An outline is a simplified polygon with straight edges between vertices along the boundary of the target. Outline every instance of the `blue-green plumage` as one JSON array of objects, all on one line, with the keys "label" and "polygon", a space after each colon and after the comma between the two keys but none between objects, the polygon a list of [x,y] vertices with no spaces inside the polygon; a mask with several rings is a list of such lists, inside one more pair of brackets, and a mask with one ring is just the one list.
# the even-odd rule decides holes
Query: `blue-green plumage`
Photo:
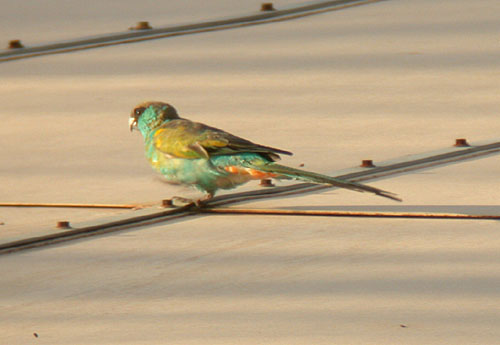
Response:
[{"label": "blue-green plumage", "polygon": [[284,166],[275,163],[279,158],[279,154],[291,154],[290,152],[253,143],[245,139],[238,137],[219,129],[180,118],[175,109],[171,105],[160,102],[146,102],[137,106],[132,112],[129,123],[131,130],[137,127],[144,137],[146,156],[153,168],[163,175],[168,182],[192,186],[212,197],[218,189],[228,189],[236,187],[253,179],[269,178],[286,179],[297,179],[310,182],[328,184],[358,191],[365,191],[396,200],[400,200],[393,194],[373,187],[351,182],[339,180],[328,176]]}]

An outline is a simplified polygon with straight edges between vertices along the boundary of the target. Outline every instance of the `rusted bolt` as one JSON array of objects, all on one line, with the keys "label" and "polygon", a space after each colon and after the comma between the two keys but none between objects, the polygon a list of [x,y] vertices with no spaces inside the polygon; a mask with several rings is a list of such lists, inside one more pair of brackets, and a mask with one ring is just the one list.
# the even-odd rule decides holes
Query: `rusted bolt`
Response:
[{"label": "rusted bolt", "polygon": [[161,203],[162,207],[169,208],[174,206],[173,204],[173,200],[171,199],[163,199]]},{"label": "rusted bolt", "polygon": [[374,165],[372,160],[362,160],[362,162],[360,166],[361,167],[368,168],[375,167],[375,165]]},{"label": "rusted bolt", "polygon": [[24,48],[20,40],[16,39],[17,40],[13,40],[9,41],[9,45],[8,48],[11,49],[15,49]]},{"label": "rusted bolt", "polygon": [[62,229],[67,229],[71,228],[69,221],[58,221],[56,225],[57,228]]},{"label": "rusted bolt", "polygon": [[273,5],[273,3],[262,3],[261,6],[261,11],[274,11],[275,9]]},{"label": "rusted bolt", "polygon": [[455,144],[454,146],[457,147],[466,147],[471,146],[466,142],[468,141],[464,138],[459,138],[461,139],[456,139]]},{"label": "rusted bolt", "polygon": [[37,338],[40,336],[35,332],[34,331],[33,335],[36,339]]},{"label": "rusted bolt", "polygon": [[271,179],[262,179],[261,178],[259,186],[260,185],[262,187],[274,187],[275,185],[273,184]]},{"label": "rusted bolt", "polygon": [[299,167],[304,167],[305,165],[306,164],[303,163],[299,164]]},{"label": "rusted bolt", "polygon": [[129,28],[131,30],[148,30],[152,29],[148,21],[139,21],[141,22],[136,22],[138,23],[134,26]]}]

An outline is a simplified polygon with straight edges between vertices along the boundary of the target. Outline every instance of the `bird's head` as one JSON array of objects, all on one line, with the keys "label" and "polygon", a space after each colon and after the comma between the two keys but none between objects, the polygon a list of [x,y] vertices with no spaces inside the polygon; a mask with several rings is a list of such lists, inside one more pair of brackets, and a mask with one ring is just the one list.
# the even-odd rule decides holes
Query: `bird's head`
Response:
[{"label": "bird's head", "polygon": [[130,115],[129,122],[129,126],[131,131],[134,129],[139,129],[143,135],[164,123],[164,122],[179,118],[179,117],[175,108],[169,104],[161,102],[150,101],[139,104],[135,107]]}]

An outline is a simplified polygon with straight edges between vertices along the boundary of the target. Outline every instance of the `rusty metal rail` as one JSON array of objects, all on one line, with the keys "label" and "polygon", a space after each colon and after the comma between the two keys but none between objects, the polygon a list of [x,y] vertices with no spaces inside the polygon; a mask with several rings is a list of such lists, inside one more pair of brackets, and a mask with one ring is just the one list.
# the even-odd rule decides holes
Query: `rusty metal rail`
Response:
[{"label": "rusty metal rail", "polygon": [[295,210],[273,209],[246,209],[224,208],[201,208],[199,212],[206,214],[233,215],[263,215],[286,216],[299,216],[334,217],[388,218],[422,219],[443,219],[496,220],[500,220],[500,215],[474,215],[464,214],[442,213],[427,213],[405,212],[364,212],[342,211],[329,211],[307,210]]},{"label": "rusty metal rail", "polygon": [[307,16],[383,1],[385,0],[332,0],[330,1],[321,1],[316,3],[280,10],[269,10],[256,14],[225,19],[209,21],[191,24],[156,28],[157,29],[137,30],[121,33],[102,35],[94,37],[76,39],[62,42],[23,48],[21,42],[17,42],[16,47],[8,50],[0,51],[0,62],[4,62],[21,59],[45,55],[63,53],[122,44],[139,42],[149,40],[192,34],[224,30],[297,19]]},{"label": "rusty metal rail", "polygon": [[85,208],[108,209],[137,209],[142,208],[148,206],[152,206],[152,204],[148,205],[136,204],[88,204],[66,203],[30,203],[8,202],[0,203],[0,207],[29,207],[40,208],[38,207],[47,208]]},{"label": "rusty metal rail", "polygon": [[[165,223],[171,220],[206,214],[207,210],[202,210],[192,203],[182,207],[163,210],[150,210],[149,214],[142,215],[130,214],[119,216],[114,221],[97,223],[79,228],[61,231],[44,236],[33,237],[7,243],[0,244],[0,254],[4,254],[73,240],[126,229],[134,229],[154,224]],[[352,181],[365,181],[395,176],[418,170],[428,169],[472,159],[476,159],[500,153],[500,141],[488,144],[468,147],[454,148],[442,151],[410,157],[383,164],[373,168],[361,168],[347,174],[338,174],[334,177]],[[263,189],[248,192],[228,194],[216,197],[202,204],[202,207],[213,209],[224,205],[253,200],[307,193],[333,187],[322,185],[316,185],[308,183],[300,183],[288,186]],[[470,219],[469,215],[463,215],[464,219]]]}]

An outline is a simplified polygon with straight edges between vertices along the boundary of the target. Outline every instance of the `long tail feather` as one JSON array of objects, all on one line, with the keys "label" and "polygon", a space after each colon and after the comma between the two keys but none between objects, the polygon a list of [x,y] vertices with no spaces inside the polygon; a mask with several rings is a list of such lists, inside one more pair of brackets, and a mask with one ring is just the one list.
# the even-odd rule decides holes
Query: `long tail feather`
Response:
[{"label": "long tail feather", "polygon": [[253,168],[263,171],[285,176],[289,178],[302,180],[308,182],[312,182],[322,184],[329,184],[337,187],[344,188],[360,192],[368,192],[397,201],[402,201],[402,199],[398,198],[396,194],[363,184],[341,180],[335,178],[320,174],[299,169],[289,167],[273,163],[269,164],[254,166]]}]

